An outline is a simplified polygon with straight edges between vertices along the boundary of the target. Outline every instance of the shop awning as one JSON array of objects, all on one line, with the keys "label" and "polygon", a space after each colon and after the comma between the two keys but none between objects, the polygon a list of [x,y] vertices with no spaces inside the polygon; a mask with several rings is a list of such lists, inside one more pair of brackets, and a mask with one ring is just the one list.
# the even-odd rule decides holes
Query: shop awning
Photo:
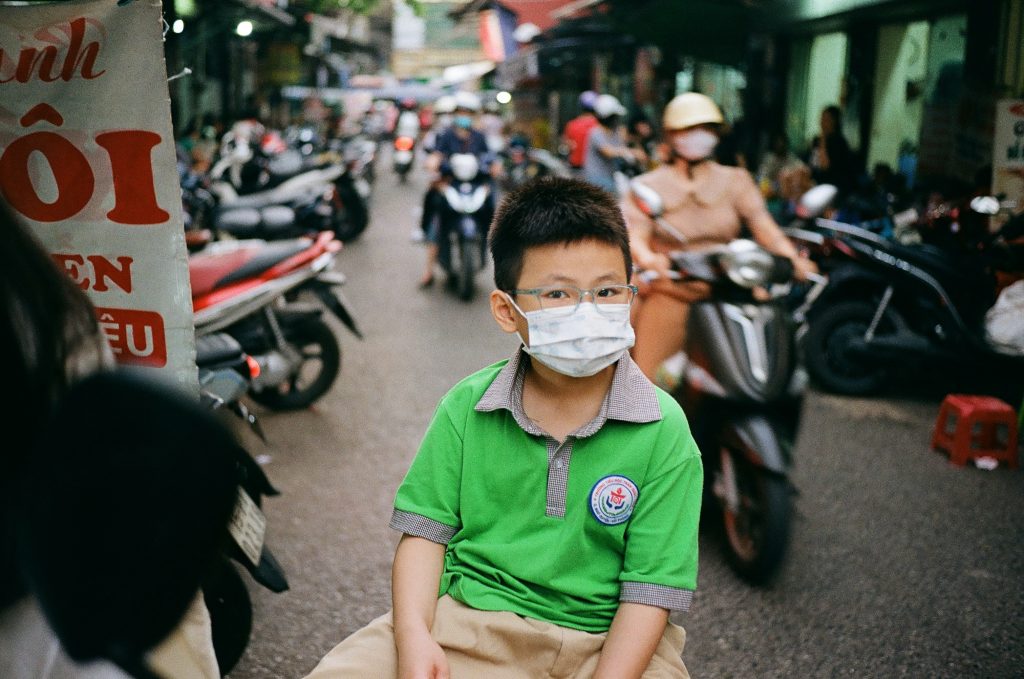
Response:
[{"label": "shop awning", "polygon": [[494,61],[483,60],[470,63],[450,66],[444,69],[441,76],[440,81],[445,84],[452,85],[463,83],[480,78],[494,70],[496,65]]}]

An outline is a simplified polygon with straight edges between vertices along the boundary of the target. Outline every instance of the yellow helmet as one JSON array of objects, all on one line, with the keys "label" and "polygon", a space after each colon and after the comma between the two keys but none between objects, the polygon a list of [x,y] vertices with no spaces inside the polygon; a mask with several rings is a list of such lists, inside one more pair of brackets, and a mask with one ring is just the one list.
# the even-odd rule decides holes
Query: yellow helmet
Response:
[{"label": "yellow helmet", "polygon": [[666,106],[663,117],[663,130],[677,130],[704,124],[720,124],[724,122],[723,115],[714,101],[705,95],[694,92],[687,92],[674,97]]}]

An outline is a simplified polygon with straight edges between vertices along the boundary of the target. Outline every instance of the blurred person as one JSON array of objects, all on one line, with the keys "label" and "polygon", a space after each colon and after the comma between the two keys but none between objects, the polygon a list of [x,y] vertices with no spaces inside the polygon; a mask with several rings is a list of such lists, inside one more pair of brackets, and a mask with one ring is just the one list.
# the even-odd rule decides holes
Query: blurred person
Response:
[{"label": "blurred person", "polygon": [[401,112],[398,117],[395,128],[395,137],[409,137],[415,140],[419,139],[420,131],[420,118],[417,112],[417,103],[415,99],[409,98],[405,98],[400,101],[399,106]]},{"label": "blurred person", "polygon": [[772,215],[778,221],[784,219],[783,215],[788,213],[787,203],[792,197],[784,195],[783,184],[783,173],[792,171],[793,167],[804,165],[799,157],[791,150],[788,139],[784,131],[777,130],[771,134],[768,147],[761,159],[755,177]]},{"label": "blurred person", "polygon": [[645,170],[649,170],[660,164],[660,142],[654,127],[648,117],[642,113],[632,115],[628,123],[627,144],[630,148],[643,153],[642,164]]},{"label": "blurred person", "polygon": [[748,170],[721,165],[713,159],[723,117],[717,105],[705,95],[691,92],[676,96],[665,108],[662,128],[671,148],[671,161],[634,179],[659,193],[666,209],[662,218],[686,239],[684,243],[651,221],[629,195],[623,199],[622,206],[630,231],[630,245],[637,268],[655,272],[659,277],[648,285],[641,286],[641,297],[635,311],[636,344],[633,348],[633,357],[644,374],[653,380],[665,360],[683,351],[690,304],[707,297],[710,291],[706,284],[699,282],[676,283],[669,280],[670,260],[667,253],[676,250],[700,249],[739,238],[744,226],[757,242],[773,253],[792,258],[799,280],[815,269],[814,264],[801,256],[769,214],[763,197]]},{"label": "blurred person", "polygon": [[[84,292],[56,265],[38,239],[4,201],[0,200],[0,337],[0,348],[10,359],[5,383],[13,396],[2,412],[6,443],[0,456],[0,675],[6,679],[63,679],[73,677],[96,679],[121,679],[128,676],[109,663],[99,668],[79,666],[64,653],[58,639],[29,590],[29,585],[19,566],[16,545],[22,513],[17,497],[33,463],[31,453],[40,435],[47,430],[51,415],[77,383],[92,375],[116,369],[113,353],[99,326],[94,306]],[[150,663],[166,677],[220,678],[213,646],[210,616],[200,592],[195,595],[180,625],[151,655]],[[46,667],[43,675],[35,668]]]},{"label": "blurred person", "polygon": [[447,244],[448,233],[444,233],[440,213],[444,199],[443,188],[449,180],[448,159],[454,154],[471,154],[477,157],[482,166],[486,166],[492,176],[496,176],[500,170],[483,134],[475,128],[475,118],[481,110],[480,98],[471,92],[460,91],[455,94],[455,108],[450,127],[442,131],[438,136],[434,147],[424,165],[433,178],[424,199],[420,228],[426,244],[426,255],[425,270],[419,281],[420,288],[431,287],[435,278],[435,271],[441,247]]},{"label": "blurred person", "polygon": [[532,180],[549,174],[547,167],[531,157],[531,148],[528,138],[522,134],[514,134],[510,138],[505,148],[501,170],[500,183],[503,191],[508,192],[513,190]]},{"label": "blurred person", "polygon": [[598,125],[592,128],[588,134],[582,177],[585,181],[611,192],[616,192],[615,172],[619,167],[618,163],[639,164],[645,156],[642,151],[631,149],[627,146],[626,139],[621,128],[622,117],[627,112],[616,97],[602,93],[597,99],[594,105],[594,113],[598,120]]},{"label": "blurred person", "polygon": [[578,171],[582,170],[586,153],[586,146],[589,133],[599,122],[593,111],[598,96],[596,92],[588,90],[580,94],[578,102],[581,111],[578,115],[566,123],[562,136],[562,142],[568,150],[567,160],[571,168]]},{"label": "blurred person", "polygon": [[506,127],[505,122],[500,114],[500,105],[493,98],[484,105],[483,110],[478,122],[478,128],[484,136],[493,155],[503,151],[505,147],[505,137]]},{"label": "blurred person", "polygon": [[858,175],[855,156],[842,132],[842,113],[838,106],[832,105],[824,108],[820,116],[820,132],[812,141],[807,160],[812,172],[812,177],[816,184],[831,184],[836,186],[843,195],[854,189],[857,183]]}]

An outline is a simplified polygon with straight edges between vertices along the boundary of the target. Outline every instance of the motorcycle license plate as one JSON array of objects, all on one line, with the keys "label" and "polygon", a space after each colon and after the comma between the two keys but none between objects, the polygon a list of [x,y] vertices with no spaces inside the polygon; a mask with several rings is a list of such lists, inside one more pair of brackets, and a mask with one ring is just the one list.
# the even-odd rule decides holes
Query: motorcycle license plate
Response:
[{"label": "motorcycle license plate", "polygon": [[238,500],[229,525],[229,531],[235,541],[254,566],[259,564],[265,535],[266,519],[260,509],[243,489],[238,488]]},{"label": "motorcycle license plate", "polygon": [[394,161],[399,164],[406,164],[411,162],[413,157],[412,152],[408,151],[396,151],[394,155]]}]

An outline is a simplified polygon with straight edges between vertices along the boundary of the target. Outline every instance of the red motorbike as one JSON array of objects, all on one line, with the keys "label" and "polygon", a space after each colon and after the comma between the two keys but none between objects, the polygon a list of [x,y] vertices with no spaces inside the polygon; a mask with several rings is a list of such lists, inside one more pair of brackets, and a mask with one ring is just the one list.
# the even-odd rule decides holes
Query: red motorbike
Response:
[{"label": "red motorbike", "polygon": [[276,410],[293,410],[307,407],[329,391],[341,370],[341,349],[338,337],[325,316],[326,310],[359,338],[363,338],[340,290],[346,281],[345,276],[333,268],[342,245],[333,232],[324,231],[315,236],[273,241],[254,240],[216,241],[189,256],[189,265],[195,324],[197,337],[221,331],[231,335],[259,365],[259,375],[252,380],[250,393],[253,400]]}]

